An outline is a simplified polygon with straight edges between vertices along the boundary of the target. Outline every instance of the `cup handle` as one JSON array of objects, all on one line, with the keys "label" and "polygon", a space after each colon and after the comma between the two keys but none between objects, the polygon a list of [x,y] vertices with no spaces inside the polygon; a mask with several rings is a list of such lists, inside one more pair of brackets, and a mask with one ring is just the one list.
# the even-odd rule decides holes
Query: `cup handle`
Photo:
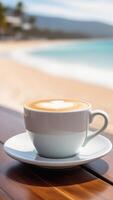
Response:
[{"label": "cup handle", "polygon": [[84,146],[92,139],[99,134],[104,130],[105,130],[106,126],[107,128],[108,122],[108,117],[107,113],[101,110],[96,110],[94,111],[90,111],[89,122],[89,123],[93,123],[92,122],[95,116],[99,115],[103,117],[104,119],[104,123],[102,127],[98,130],[94,131],[91,135],[87,135],[85,141],[83,145]]}]

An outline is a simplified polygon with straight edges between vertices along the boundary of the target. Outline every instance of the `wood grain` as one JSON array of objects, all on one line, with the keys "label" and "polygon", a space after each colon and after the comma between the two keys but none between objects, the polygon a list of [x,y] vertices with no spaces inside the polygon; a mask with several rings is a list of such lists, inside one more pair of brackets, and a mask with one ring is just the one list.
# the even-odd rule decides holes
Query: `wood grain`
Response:
[{"label": "wood grain", "polygon": [[12,200],[12,199],[7,193],[7,192],[0,188],[0,200]]},{"label": "wood grain", "polygon": [[71,170],[46,170],[28,165],[25,165],[18,162],[10,158],[4,153],[2,143],[0,146],[0,187],[5,190],[11,199],[16,200],[43,200],[41,199],[50,200],[84,200],[93,199],[98,200],[102,199],[107,200],[112,200],[109,198],[113,195],[113,191],[112,186],[95,177],[95,176],[84,170],[80,168],[76,168]]},{"label": "wood grain", "polygon": [[[88,164],[84,166],[84,168],[91,172],[102,179],[113,185],[113,147],[111,151],[111,152],[105,156],[101,159],[99,159],[90,163],[88,163]],[[113,135],[107,134],[104,133],[103,135],[110,139],[110,140],[112,143],[113,145]]]},{"label": "wood grain", "polygon": [[67,199],[65,200],[69,199],[64,195],[59,192],[53,187],[49,187],[49,184],[45,181],[41,179],[38,175],[38,173],[36,174],[29,170],[27,165],[23,165],[20,163],[10,158],[4,153],[2,145],[0,147],[0,164],[1,162],[0,169],[0,187],[4,189],[5,187],[5,190],[9,195],[12,199],[19,200],[23,200],[30,199],[34,200],[38,199],[40,200],[44,199],[48,199],[52,200],[55,195],[55,198],[60,200]]}]

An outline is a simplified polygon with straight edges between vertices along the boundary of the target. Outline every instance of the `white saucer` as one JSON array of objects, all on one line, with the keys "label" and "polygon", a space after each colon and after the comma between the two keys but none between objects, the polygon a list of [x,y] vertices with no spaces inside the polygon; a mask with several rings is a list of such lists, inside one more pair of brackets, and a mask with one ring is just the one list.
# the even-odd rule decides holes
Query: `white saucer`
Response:
[{"label": "white saucer", "polygon": [[82,148],[80,153],[74,156],[69,158],[59,159],[52,159],[48,158],[40,157],[37,152],[31,141],[29,136],[28,133],[24,133],[17,135],[9,139],[5,142],[4,147],[6,153],[13,158],[22,162],[31,164],[46,168],[66,168],[73,167],[75,166],[84,164],[101,157],[107,154],[112,148],[112,143],[105,137],[101,135],[96,136],[93,140],[88,143],[84,148]]}]

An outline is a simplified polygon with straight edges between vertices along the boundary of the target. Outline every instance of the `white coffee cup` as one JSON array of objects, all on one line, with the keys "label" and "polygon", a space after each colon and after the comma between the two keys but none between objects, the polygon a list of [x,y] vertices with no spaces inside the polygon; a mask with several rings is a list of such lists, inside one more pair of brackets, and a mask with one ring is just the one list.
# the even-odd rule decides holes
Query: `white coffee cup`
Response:
[{"label": "white coffee cup", "polygon": [[[92,111],[91,109],[91,105],[89,103],[85,102],[88,105],[84,108],[80,109],[73,109],[69,111],[60,111],[54,110],[56,111],[50,111],[38,109],[32,109],[29,105],[28,103],[24,105],[24,113],[25,123],[26,129],[30,135],[32,141],[37,150],[39,155],[44,157],[55,158],[63,158],[72,156],[76,154],[80,151],[81,147],[85,145],[97,135],[99,134],[107,127],[108,123],[108,118],[107,114],[103,111],[99,110]],[[102,126],[99,130],[95,131],[90,135],[88,135],[89,128],[89,124],[93,121],[94,117],[99,115],[102,116],[104,120],[104,124]],[[81,99],[80,102],[84,102]]]}]

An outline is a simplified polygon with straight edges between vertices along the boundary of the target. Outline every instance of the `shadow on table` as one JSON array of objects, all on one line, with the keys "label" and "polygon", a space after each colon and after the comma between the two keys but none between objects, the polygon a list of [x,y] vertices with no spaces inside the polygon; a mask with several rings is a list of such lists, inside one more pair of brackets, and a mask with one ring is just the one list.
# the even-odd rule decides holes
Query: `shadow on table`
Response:
[{"label": "shadow on table", "polygon": [[[71,185],[80,184],[87,182],[89,182],[95,180],[97,177],[91,174],[82,167],[76,167],[69,169],[56,169],[58,170],[52,169],[44,169],[30,165],[24,164],[16,164],[18,165],[9,168],[7,172],[7,177],[17,182],[19,182],[23,184],[40,186],[42,187],[61,186]],[[102,172],[101,170],[101,175],[105,173],[108,169],[108,165],[104,160],[100,159],[99,161],[101,166],[102,165],[103,165]]]},{"label": "shadow on table", "polygon": [[98,159],[96,160],[91,162],[87,164],[82,166],[82,168],[87,170],[92,173],[96,175],[98,174],[98,178],[100,176],[101,177],[108,171],[109,167],[108,163],[104,160],[102,159]]}]

